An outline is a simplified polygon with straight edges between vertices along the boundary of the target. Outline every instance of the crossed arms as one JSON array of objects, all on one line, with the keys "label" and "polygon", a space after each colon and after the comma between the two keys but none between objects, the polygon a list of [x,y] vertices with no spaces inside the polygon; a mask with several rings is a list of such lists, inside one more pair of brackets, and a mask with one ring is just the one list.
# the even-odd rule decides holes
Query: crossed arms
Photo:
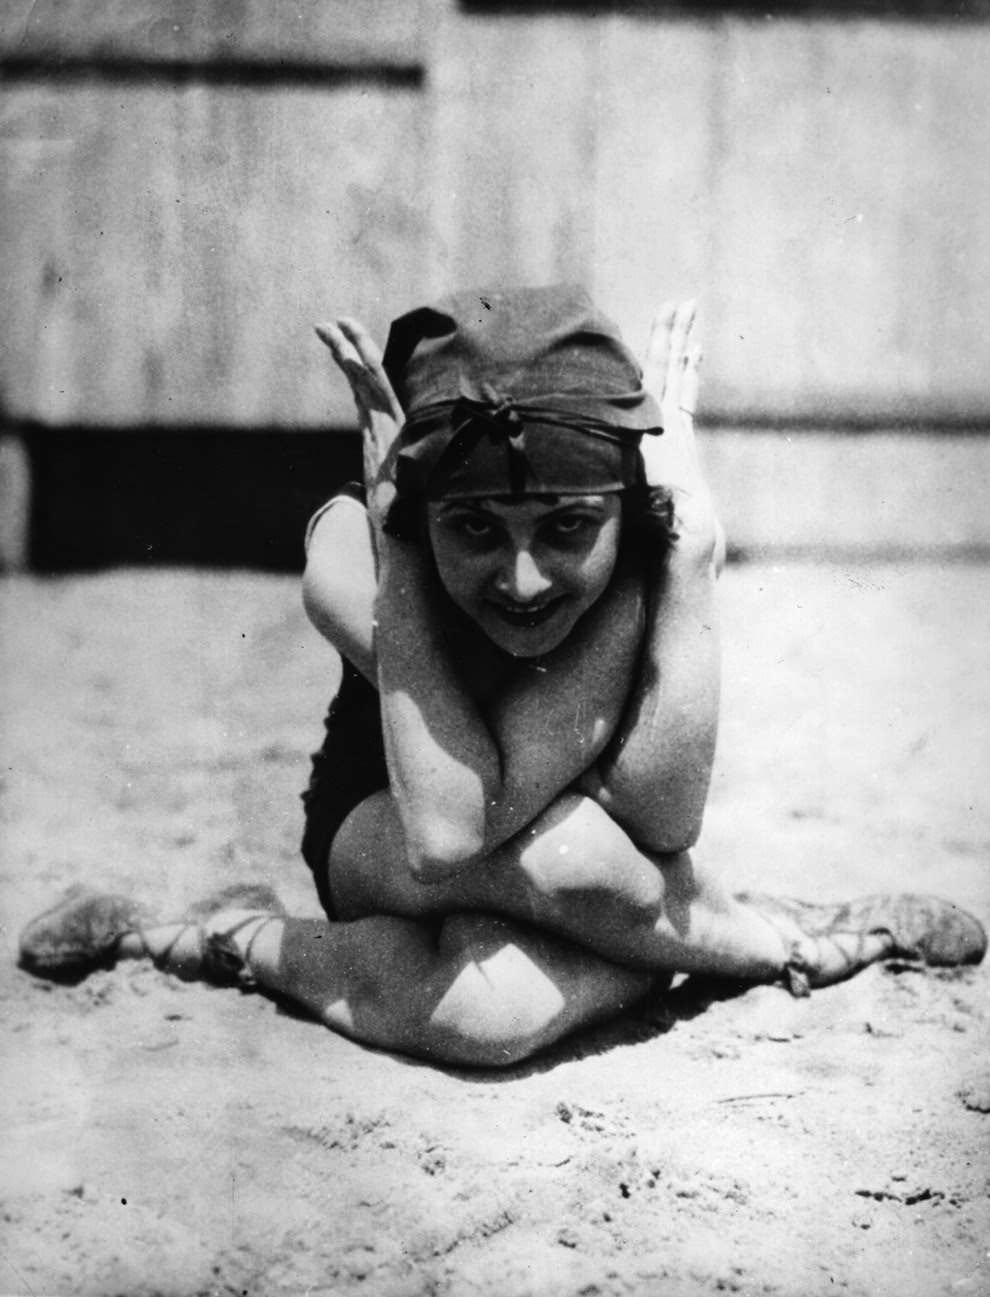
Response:
[{"label": "crossed arms", "polygon": [[440,614],[441,597],[428,555],[414,544],[385,535],[381,527],[390,489],[383,467],[401,413],[383,375],[377,351],[361,328],[348,320],[319,330],[354,389],[364,434],[369,509],[345,501],[325,513],[310,538],[303,597],[313,624],[379,689],[390,784],[404,830],[410,867],[423,882],[482,864],[491,851],[523,830],[568,788],[593,797],[647,852],[666,853],[691,845],[698,835],[712,765],[718,709],[718,647],[713,595],[719,548],[718,526],[698,468],[690,416],[697,359],[688,346],[694,308],[689,304],[658,316],[647,359],[647,379],[662,398],[666,436],[647,451],[648,480],[673,485],[679,539],[666,564],[646,562],[621,571],[569,640],[538,667],[521,664],[495,679],[493,663],[475,664],[496,685],[483,691],[455,659]]}]

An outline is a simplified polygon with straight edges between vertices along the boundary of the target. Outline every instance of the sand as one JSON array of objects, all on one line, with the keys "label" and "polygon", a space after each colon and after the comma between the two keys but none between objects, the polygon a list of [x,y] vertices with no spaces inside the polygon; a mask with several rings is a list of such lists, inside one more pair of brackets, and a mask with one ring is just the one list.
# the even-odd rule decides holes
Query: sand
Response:
[{"label": "sand", "polygon": [[[63,579],[9,578],[1,585],[2,731],[0,1016],[4,1145],[0,1293],[93,1297],[208,1294],[541,1295],[844,1294],[848,1297],[970,1297],[990,1293],[990,1042],[986,969],[944,973],[879,967],[800,1002],[779,989],[683,985],[509,1073],[440,1069],[361,1047],[256,995],[186,984],[131,963],[70,988],[52,987],[15,969],[17,931],[72,881],[139,895],[164,915],[234,879],[272,882],[297,914],[319,912],[298,853],[300,790],[337,666],[304,619],[293,579],[245,574],[122,571]],[[990,574],[983,565],[739,565],[724,576],[725,704],[716,776],[700,850],[736,885],[829,900],[887,888],[941,892],[990,920],[990,692],[987,688]]]}]

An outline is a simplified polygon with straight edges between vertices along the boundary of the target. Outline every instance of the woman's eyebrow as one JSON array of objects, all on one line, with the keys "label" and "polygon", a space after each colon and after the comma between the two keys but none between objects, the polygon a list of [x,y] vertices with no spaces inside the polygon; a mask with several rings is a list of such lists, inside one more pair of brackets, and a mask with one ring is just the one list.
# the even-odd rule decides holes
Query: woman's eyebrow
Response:
[{"label": "woman's eyebrow", "polygon": [[468,513],[483,514],[494,516],[481,500],[466,500],[442,501],[438,503],[438,515],[447,516],[453,514]]},{"label": "woman's eyebrow", "polygon": [[577,497],[561,500],[553,512],[560,512],[569,509],[579,509],[604,512],[605,508],[604,502],[594,497]]}]

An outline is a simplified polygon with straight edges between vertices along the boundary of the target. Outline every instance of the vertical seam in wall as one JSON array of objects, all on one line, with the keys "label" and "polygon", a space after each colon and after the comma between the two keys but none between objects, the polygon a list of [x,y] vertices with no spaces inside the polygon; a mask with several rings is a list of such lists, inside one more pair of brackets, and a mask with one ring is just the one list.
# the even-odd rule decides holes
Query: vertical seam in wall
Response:
[{"label": "vertical seam in wall", "polygon": [[709,245],[705,253],[704,283],[700,287],[708,298],[712,293],[711,285],[717,282],[722,250],[720,211],[721,207],[719,178],[726,140],[725,121],[725,101],[727,93],[729,53],[731,45],[729,37],[729,19],[725,13],[721,13],[711,21],[712,56],[707,61],[710,69],[708,91],[709,102],[708,111],[709,136],[708,155],[703,172],[705,179],[705,201],[711,216],[709,223]]},{"label": "vertical seam in wall", "polygon": [[603,48],[610,36],[611,26],[617,19],[606,14],[602,16],[596,15],[592,21],[592,48],[589,60],[591,74],[588,79],[591,87],[588,117],[588,145],[589,157],[588,170],[590,187],[590,207],[589,234],[590,246],[586,263],[589,268],[587,273],[592,282],[591,287],[597,288],[599,253],[599,163],[602,134],[601,120],[604,79],[604,72],[607,61]]},{"label": "vertical seam in wall", "polygon": [[425,70],[424,83],[421,90],[423,110],[418,116],[419,126],[418,146],[420,150],[417,171],[422,185],[423,209],[428,224],[425,233],[426,261],[424,277],[425,299],[431,299],[449,288],[449,214],[445,215],[449,206],[443,191],[444,169],[449,163],[444,116],[444,99],[447,75],[445,66],[450,38],[451,9],[457,0],[420,0],[420,20],[430,28],[423,38],[422,55]]}]

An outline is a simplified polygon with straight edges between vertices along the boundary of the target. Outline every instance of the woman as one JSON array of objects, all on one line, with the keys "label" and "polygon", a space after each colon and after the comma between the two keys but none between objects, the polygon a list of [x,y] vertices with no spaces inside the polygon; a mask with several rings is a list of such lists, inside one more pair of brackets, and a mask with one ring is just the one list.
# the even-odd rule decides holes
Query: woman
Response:
[{"label": "woman", "polygon": [[150,927],[130,901],[77,892],[27,928],[21,962],[38,973],[76,976],[100,961],[145,956],[181,975],[237,980],[293,1000],[335,1029],[374,1045],[450,1062],[489,1065],[515,1062],[583,1024],[617,1012],[647,991],[658,974],[680,971],[786,983],[797,994],[895,954],[954,964],[981,959],[987,942],[979,923],[947,903],[920,897],[874,898],[839,908],[731,898],[693,859],[713,761],[718,704],[718,652],[713,590],[722,557],[721,533],[696,459],[692,419],[697,383],[692,304],[662,311],[654,328],[644,376],[609,321],[577,289],[555,288],[458,295],[395,321],[383,359],[359,324],[344,320],[317,329],[354,391],[364,437],[366,498],[337,497],[310,524],[304,594],[310,617],[344,658],[344,675],[308,792],[304,849],[329,921],[289,919],[266,889],[232,889],[175,924]]}]

